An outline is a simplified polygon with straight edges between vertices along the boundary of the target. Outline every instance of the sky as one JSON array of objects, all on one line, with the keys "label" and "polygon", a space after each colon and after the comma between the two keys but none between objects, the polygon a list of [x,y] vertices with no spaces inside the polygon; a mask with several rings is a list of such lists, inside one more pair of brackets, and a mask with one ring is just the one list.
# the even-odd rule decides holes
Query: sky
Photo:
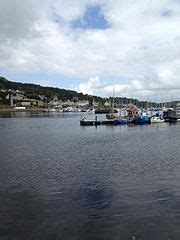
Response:
[{"label": "sky", "polygon": [[143,100],[159,101],[180,100],[180,0],[58,0],[0,0],[0,75],[14,81],[24,82],[75,90],[79,92],[105,97],[112,96],[114,91],[115,96],[131,97]]}]

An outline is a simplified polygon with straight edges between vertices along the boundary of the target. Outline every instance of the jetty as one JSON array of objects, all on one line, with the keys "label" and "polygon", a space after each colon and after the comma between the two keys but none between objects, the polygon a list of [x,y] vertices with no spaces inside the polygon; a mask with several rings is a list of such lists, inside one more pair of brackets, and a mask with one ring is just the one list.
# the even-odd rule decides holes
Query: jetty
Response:
[{"label": "jetty", "polygon": [[83,126],[90,126],[105,125],[114,125],[115,123],[115,119],[100,120],[94,119],[96,120],[88,120],[85,118],[84,118],[80,120],[80,125]]}]

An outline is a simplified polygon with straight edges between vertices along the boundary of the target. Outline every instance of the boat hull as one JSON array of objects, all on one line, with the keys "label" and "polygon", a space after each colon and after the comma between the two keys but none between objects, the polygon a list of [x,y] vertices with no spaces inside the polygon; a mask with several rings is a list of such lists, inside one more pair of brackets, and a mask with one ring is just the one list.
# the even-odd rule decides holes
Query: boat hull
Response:
[{"label": "boat hull", "polygon": [[127,119],[116,119],[114,122],[115,125],[121,125],[132,124],[133,122],[133,120]]},{"label": "boat hull", "polygon": [[133,123],[137,125],[149,124],[150,122],[150,117],[148,116],[139,116],[133,120]]},{"label": "boat hull", "polygon": [[169,117],[168,122],[172,123],[180,121],[180,118],[176,117]]},{"label": "boat hull", "polygon": [[151,123],[163,123],[165,120],[158,117],[152,117],[150,120]]}]

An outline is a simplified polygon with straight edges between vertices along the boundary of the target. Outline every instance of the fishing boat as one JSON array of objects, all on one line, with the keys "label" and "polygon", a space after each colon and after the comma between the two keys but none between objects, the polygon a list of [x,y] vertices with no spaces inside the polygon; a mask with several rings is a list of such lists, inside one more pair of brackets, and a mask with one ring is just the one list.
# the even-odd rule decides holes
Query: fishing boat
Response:
[{"label": "fishing boat", "polygon": [[128,118],[124,118],[120,117],[119,118],[114,120],[114,124],[116,125],[120,125],[131,124],[133,123],[133,119],[126,117]]},{"label": "fishing boat", "polygon": [[152,116],[150,120],[151,123],[163,123],[165,120],[162,118],[158,116]]},{"label": "fishing boat", "polygon": [[151,117],[147,116],[138,115],[138,116],[134,118],[132,122],[137,125],[149,124],[150,122],[150,118]]}]

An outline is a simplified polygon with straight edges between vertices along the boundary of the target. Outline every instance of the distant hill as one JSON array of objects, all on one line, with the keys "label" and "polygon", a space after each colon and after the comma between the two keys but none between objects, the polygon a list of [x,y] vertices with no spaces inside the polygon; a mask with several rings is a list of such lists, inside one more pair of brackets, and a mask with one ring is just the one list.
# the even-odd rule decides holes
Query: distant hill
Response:
[{"label": "distant hill", "polygon": [[10,81],[3,77],[0,77],[0,89],[2,89],[6,90],[11,89],[16,90],[23,91],[26,96],[31,99],[39,99],[39,95],[43,95],[50,99],[54,98],[55,96],[59,99],[63,100],[63,101],[75,99],[84,100],[88,100],[92,101],[93,97],[95,101],[101,100],[103,98],[80,93],[79,93],[75,91],[62,89],[58,88],[50,87],[44,87],[39,85],[27,83],[14,82]]}]

